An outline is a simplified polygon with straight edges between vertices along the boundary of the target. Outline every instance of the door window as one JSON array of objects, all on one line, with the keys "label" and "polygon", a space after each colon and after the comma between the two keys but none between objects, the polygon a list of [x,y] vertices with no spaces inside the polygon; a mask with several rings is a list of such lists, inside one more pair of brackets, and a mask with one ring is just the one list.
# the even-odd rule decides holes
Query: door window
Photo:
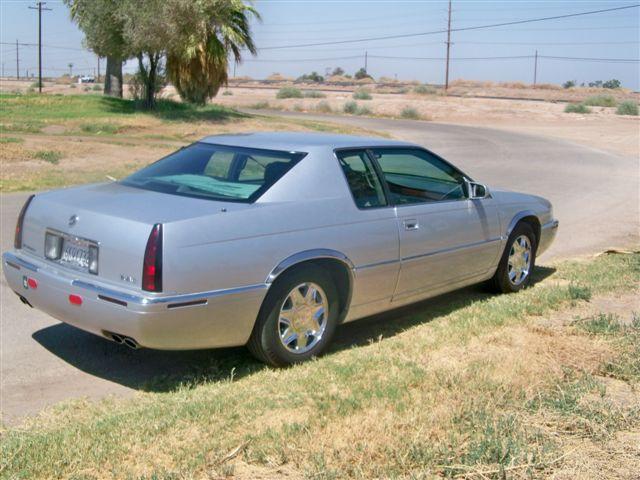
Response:
[{"label": "door window", "polygon": [[356,204],[360,208],[370,208],[384,206],[387,204],[382,185],[378,176],[375,172],[374,168],[370,159],[365,151],[348,151],[338,152],[337,156],[346,178]]},{"label": "door window", "polygon": [[465,191],[465,183],[463,174],[450,165],[424,150],[412,149],[397,149],[373,149],[374,155],[377,159],[387,183],[394,204],[411,204],[461,199],[466,198]]}]

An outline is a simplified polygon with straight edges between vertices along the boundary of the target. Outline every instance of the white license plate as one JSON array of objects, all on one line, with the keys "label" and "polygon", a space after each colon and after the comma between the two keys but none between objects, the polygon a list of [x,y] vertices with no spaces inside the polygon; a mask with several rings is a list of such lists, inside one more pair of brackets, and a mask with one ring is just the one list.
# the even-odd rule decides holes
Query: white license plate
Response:
[{"label": "white license plate", "polygon": [[63,244],[62,253],[59,261],[61,263],[74,268],[83,270],[87,270],[89,266],[89,251],[87,242],[82,240],[78,241],[70,238],[63,238]]}]

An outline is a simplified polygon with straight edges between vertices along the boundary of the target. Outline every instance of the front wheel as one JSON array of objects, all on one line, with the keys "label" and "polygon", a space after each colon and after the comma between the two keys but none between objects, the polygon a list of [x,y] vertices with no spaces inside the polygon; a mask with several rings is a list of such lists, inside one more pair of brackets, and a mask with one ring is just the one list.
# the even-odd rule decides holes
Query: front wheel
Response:
[{"label": "front wheel", "polygon": [[529,285],[531,281],[531,275],[535,267],[535,255],[537,247],[536,237],[532,227],[526,223],[520,223],[514,229],[509,237],[505,250],[501,259],[497,270],[492,280],[492,284],[497,291],[505,293],[512,293],[521,290]]},{"label": "front wheel", "polygon": [[304,361],[321,354],[329,343],[336,327],[339,310],[338,295],[330,275],[323,269],[314,265],[308,265],[282,275],[271,288],[266,298],[247,346],[254,356],[264,362],[274,366],[284,366]]}]

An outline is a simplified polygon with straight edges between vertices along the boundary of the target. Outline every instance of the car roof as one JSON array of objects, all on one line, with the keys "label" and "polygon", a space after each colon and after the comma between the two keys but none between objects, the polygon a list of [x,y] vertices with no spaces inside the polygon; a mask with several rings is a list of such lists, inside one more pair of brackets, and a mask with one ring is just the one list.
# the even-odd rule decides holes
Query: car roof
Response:
[{"label": "car roof", "polygon": [[410,143],[374,137],[334,134],[298,132],[259,132],[257,133],[233,134],[214,135],[203,138],[201,142],[220,145],[273,150],[306,152],[313,149],[324,148],[330,149],[368,147],[403,146],[417,146]]}]

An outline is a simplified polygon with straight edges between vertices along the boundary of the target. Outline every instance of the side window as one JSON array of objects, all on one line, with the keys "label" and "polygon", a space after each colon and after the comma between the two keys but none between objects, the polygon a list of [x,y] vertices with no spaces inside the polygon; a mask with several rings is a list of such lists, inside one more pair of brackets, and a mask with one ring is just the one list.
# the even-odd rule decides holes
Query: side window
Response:
[{"label": "side window", "polygon": [[220,151],[216,151],[210,158],[205,167],[203,174],[209,176],[226,180],[229,176],[231,167],[235,154],[234,152]]},{"label": "side window", "polygon": [[370,159],[365,151],[343,151],[336,154],[344,173],[356,204],[358,208],[368,208],[384,206],[387,204],[382,185],[374,169]]},{"label": "side window", "polygon": [[461,172],[426,151],[414,149],[373,149],[374,154],[378,161],[395,204],[410,204],[461,199],[465,198],[464,178]]}]

